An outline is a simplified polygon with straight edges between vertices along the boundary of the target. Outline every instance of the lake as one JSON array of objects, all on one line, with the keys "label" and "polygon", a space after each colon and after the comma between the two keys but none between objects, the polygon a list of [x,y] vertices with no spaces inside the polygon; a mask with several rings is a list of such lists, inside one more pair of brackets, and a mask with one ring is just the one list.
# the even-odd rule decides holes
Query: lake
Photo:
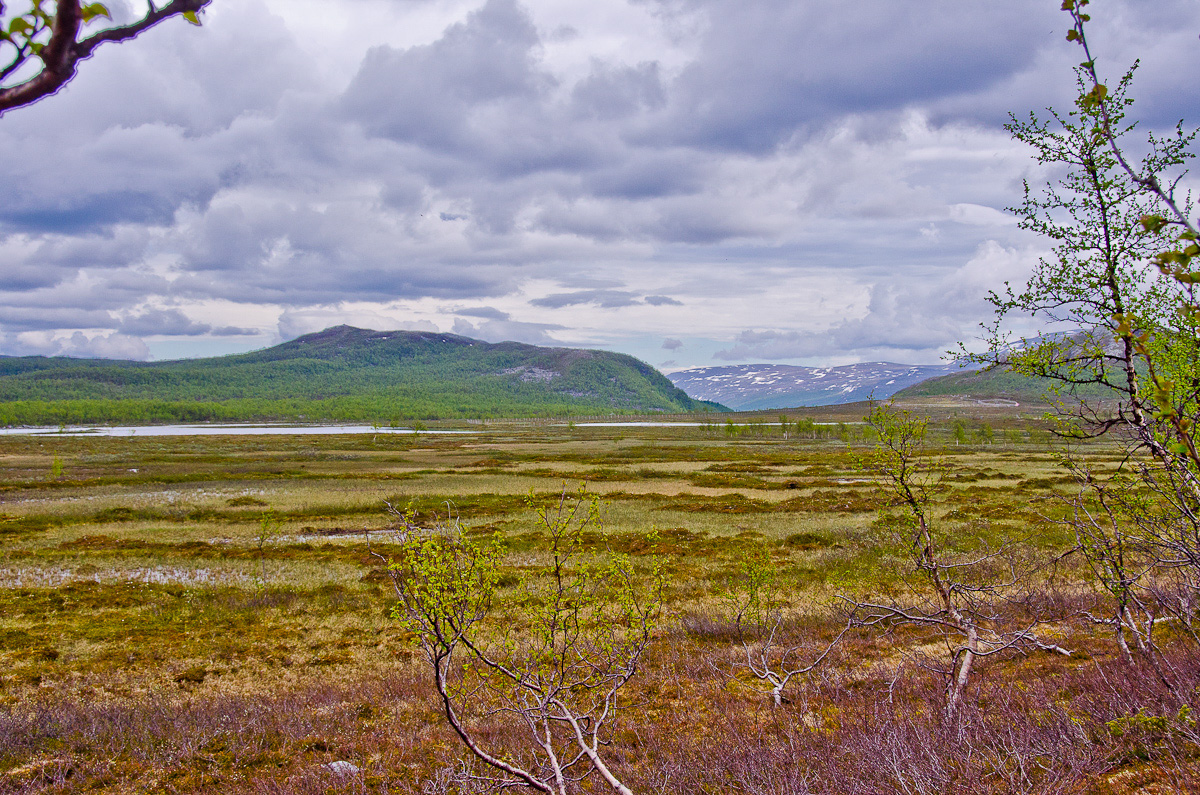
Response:
[{"label": "lake", "polygon": [[[511,429],[505,425],[499,425],[494,429],[482,425],[477,429],[433,429],[417,430],[409,428],[363,425],[282,425],[260,424],[195,424],[191,425],[104,426],[55,426],[0,428],[0,435],[121,437],[126,436],[201,436],[224,435],[296,435],[329,434],[431,434],[453,435],[486,433],[496,429]],[[703,423],[689,422],[616,421],[612,422],[577,422],[575,427],[700,427]],[[554,424],[566,427],[566,422]]]}]

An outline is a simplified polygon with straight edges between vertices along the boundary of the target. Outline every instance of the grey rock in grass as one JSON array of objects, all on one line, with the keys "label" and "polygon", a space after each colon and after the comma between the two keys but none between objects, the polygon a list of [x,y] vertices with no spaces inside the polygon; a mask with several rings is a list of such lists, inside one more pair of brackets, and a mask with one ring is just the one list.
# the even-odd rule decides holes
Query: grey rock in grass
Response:
[{"label": "grey rock in grass", "polygon": [[326,769],[338,776],[350,776],[360,773],[360,768],[347,761],[342,760],[338,760],[323,765]]}]

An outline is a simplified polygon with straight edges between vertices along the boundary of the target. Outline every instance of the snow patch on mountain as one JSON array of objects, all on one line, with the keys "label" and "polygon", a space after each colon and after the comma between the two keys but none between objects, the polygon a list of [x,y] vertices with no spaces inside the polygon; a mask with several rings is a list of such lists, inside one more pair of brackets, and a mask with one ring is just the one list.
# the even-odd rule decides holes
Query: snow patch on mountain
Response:
[{"label": "snow patch on mountain", "polygon": [[881,362],[872,362],[835,367],[814,368],[789,365],[758,364],[692,368],[667,374],[668,378],[692,398],[715,401],[737,410],[754,410],[838,404],[865,400],[871,397],[885,399],[904,388],[928,379],[962,371],[960,365],[911,365]]}]

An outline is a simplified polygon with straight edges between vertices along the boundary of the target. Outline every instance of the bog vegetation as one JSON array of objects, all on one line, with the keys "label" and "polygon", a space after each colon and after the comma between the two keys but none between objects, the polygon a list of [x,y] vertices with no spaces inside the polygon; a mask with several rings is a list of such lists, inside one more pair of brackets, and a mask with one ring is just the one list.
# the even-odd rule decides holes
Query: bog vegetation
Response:
[{"label": "bog vegetation", "polygon": [[[1039,409],[945,404],[906,407],[932,417],[911,428],[902,414],[862,424],[863,405],[671,428],[592,428],[496,421],[473,435],[173,438],[4,437],[3,444],[0,791],[455,792],[513,776],[472,754],[445,716],[449,702],[463,733],[485,753],[557,791],[612,791],[587,752],[631,792],[1125,792],[1143,785],[1184,788],[1198,779],[1193,701],[1200,670],[1188,623],[1133,615],[1152,645],[1125,653],[1117,637],[1113,586],[1082,552],[1074,531],[1081,483],[1062,466]],[[1116,444],[1094,439],[1079,445],[1095,475],[1117,472],[1127,454]],[[899,456],[878,453],[885,439],[902,440]],[[896,477],[924,490],[897,492]]]}]

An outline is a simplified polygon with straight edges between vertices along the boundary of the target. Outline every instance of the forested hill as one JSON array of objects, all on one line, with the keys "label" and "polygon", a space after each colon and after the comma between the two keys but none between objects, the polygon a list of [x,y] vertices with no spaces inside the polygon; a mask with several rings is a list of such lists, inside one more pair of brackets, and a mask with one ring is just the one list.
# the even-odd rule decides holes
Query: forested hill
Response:
[{"label": "forested hill", "polygon": [[340,326],[251,353],[203,359],[151,362],[39,357],[0,357],[0,425],[123,422],[173,422],[259,420],[348,420],[386,423],[414,419],[699,411],[713,407],[690,398],[655,369],[630,356],[605,351],[540,347],[510,342],[492,344],[455,335],[404,331],[380,332]]}]

